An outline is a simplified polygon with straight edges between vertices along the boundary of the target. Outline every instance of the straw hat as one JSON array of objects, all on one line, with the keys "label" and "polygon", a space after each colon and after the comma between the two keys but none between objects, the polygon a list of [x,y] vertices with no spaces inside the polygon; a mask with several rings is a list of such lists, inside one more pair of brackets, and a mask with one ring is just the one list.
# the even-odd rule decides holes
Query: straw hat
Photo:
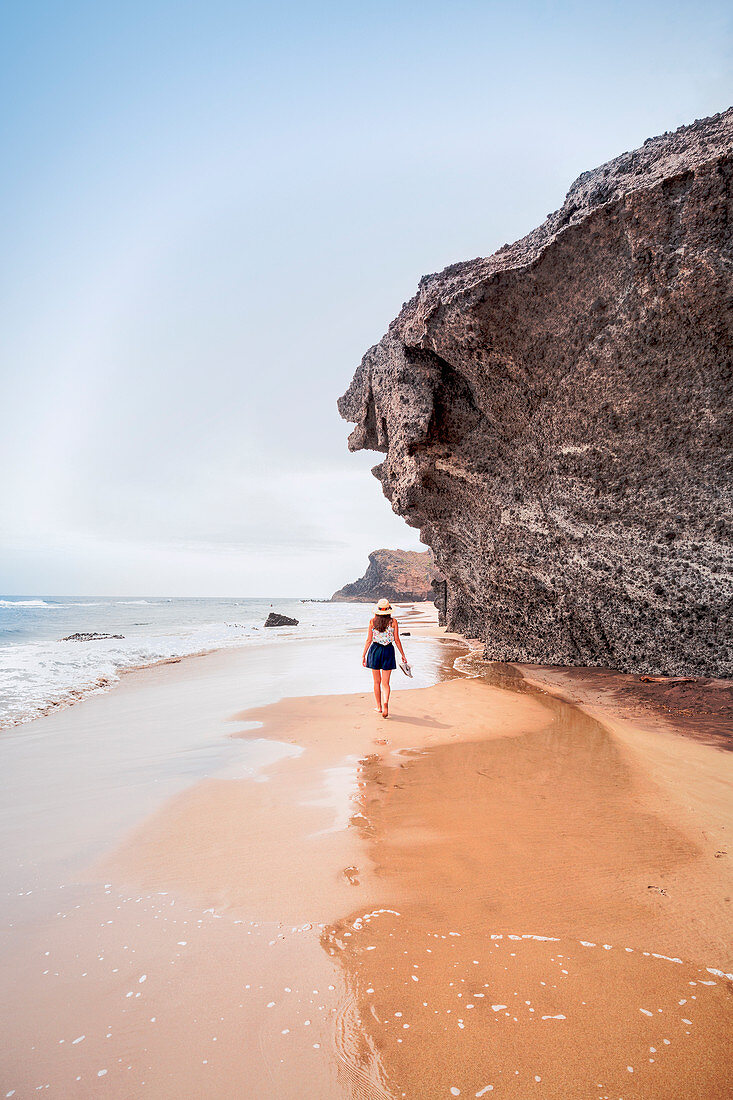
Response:
[{"label": "straw hat", "polygon": [[374,615],[392,615],[393,610],[388,599],[380,599],[378,602],[374,610]]}]

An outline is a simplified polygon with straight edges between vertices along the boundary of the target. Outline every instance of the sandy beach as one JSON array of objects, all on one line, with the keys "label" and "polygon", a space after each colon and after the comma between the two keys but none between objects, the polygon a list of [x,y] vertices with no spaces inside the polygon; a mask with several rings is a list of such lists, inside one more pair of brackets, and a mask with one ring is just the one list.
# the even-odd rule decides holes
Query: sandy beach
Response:
[{"label": "sandy beach", "polygon": [[412,687],[397,673],[389,721],[374,713],[369,674],[360,667],[361,634],[344,644],[223,652],[129,673],[113,691],[36,722],[5,744],[9,794],[0,820],[7,913],[2,935],[4,1042],[1,1095],[80,1097],[358,1097],[716,1098],[730,1095],[733,951],[731,937],[733,803],[723,687],[687,688],[684,700],[646,701],[608,672],[486,665],[470,654],[470,643],[438,630],[431,604],[399,609],[409,655],[431,686]]}]

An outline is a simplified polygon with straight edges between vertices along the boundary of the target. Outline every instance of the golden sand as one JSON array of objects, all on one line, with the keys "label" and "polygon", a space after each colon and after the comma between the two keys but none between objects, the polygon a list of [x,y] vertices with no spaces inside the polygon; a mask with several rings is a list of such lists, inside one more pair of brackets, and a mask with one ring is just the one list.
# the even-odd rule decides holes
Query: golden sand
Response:
[{"label": "golden sand", "polygon": [[[81,907],[68,904],[46,931],[49,957],[21,937],[15,964],[15,995],[33,1009],[10,1035],[24,1042],[30,1028],[37,1048],[32,1074],[15,1069],[21,1096],[47,1081],[63,1096],[351,1097],[680,1098],[729,1096],[733,1080],[728,1054],[731,1027],[730,862],[720,840],[733,828],[729,753],[605,713],[601,703],[591,712],[523,684],[510,668],[483,677],[460,676],[428,688],[394,693],[389,721],[374,713],[371,694],[288,699],[231,717],[260,724],[255,735],[297,745],[302,751],[269,767],[266,779],[205,779],[166,802],[92,868]],[[72,1004],[75,1035],[61,1024]]]}]

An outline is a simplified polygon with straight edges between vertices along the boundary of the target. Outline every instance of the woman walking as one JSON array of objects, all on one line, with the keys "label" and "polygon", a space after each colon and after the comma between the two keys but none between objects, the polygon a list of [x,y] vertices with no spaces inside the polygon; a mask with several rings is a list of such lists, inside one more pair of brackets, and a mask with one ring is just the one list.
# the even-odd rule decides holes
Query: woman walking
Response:
[{"label": "woman walking", "polygon": [[370,622],[363,654],[363,665],[372,670],[376,709],[385,718],[389,718],[390,679],[392,670],[396,669],[395,646],[398,648],[403,660],[407,664],[399,633],[398,623],[392,616],[392,609],[389,600],[381,599],[375,609],[374,616]]}]

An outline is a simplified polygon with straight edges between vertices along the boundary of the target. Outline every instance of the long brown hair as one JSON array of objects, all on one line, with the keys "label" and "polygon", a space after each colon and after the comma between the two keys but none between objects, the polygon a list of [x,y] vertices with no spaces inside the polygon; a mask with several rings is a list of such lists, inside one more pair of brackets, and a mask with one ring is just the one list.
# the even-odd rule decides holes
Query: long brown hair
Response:
[{"label": "long brown hair", "polygon": [[390,613],[385,615],[375,615],[373,623],[374,629],[378,631],[383,632],[387,630],[392,619]]}]

